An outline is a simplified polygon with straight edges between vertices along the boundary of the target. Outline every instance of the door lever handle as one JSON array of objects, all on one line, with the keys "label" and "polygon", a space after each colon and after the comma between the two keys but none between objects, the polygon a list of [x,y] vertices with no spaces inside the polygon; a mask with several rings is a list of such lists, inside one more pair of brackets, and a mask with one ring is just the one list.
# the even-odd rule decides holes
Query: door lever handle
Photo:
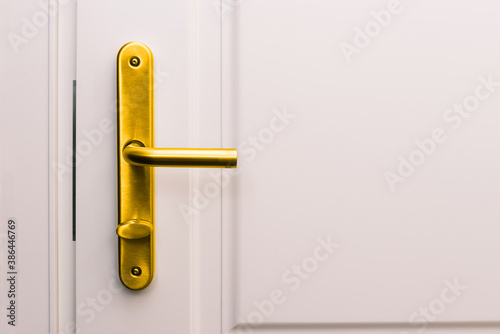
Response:
[{"label": "door lever handle", "polygon": [[182,148],[152,148],[140,146],[138,143],[131,143],[123,148],[123,157],[128,163],[137,166],[173,167],[194,167],[217,168],[236,168],[237,160],[237,149],[204,149]]},{"label": "door lever handle", "polygon": [[154,87],[153,54],[147,46],[139,42],[131,42],[124,45],[118,53],[117,60],[117,153],[118,197],[118,225],[116,231],[118,238],[118,266],[120,281],[128,288],[134,290],[144,289],[153,281],[155,265],[154,172],[153,167],[193,167],[216,168],[237,168],[237,149],[203,148],[154,148]]}]

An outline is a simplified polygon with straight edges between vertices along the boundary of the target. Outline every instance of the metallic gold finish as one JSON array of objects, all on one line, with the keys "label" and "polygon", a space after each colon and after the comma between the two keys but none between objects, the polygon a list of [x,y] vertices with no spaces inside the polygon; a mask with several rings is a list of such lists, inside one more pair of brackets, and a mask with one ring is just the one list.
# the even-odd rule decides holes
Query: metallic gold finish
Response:
[{"label": "metallic gold finish", "polygon": [[140,145],[132,143],[124,148],[123,153],[124,159],[129,163],[136,166],[176,167],[193,167],[216,168],[236,168],[237,164],[237,149],[202,149],[180,148],[155,148],[141,147]]},{"label": "metallic gold finish", "polygon": [[152,224],[146,221],[134,220],[130,220],[119,224],[116,230],[117,235],[122,238],[129,239],[139,239],[144,238],[150,236],[153,230]]},{"label": "metallic gold finish", "polygon": [[[154,102],[153,89],[153,56],[150,50],[142,43],[132,42],[123,46],[118,53],[117,62],[117,116],[118,158],[117,162],[118,174],[118,253],[119,275],[122,282],[127,288],[134,290],[143,289],[151,283],[154,273],[154,169],[129,165],[122,156],[122,150],[125,145],[133,140],[137,140],[147,146],[154,147],[153,124],[153,106]],[[131,226],[137,222],[149,222],[151,228],[148,235],[141,238],[130,238],[146,234],[137,232],[137,228]],[[142,275],[132,275],[132,268],[141,268]],[[131,61],[136,58],[141,60]]]},{"label": "metallic gold finish", "polygon": [[154,167],[184,167],[237,168],[237,149],[154,148],[154,101],[153,54],[146,45],[138,42],[131,42],[124,45],[120,50],[117,57],[117,131],[118,207],[118,225],[116,231],[118,238],[118,247],[119,275],[122,282],[128,289],[137,290],[146,288],[153,280],[155,266],[154,229]]}]

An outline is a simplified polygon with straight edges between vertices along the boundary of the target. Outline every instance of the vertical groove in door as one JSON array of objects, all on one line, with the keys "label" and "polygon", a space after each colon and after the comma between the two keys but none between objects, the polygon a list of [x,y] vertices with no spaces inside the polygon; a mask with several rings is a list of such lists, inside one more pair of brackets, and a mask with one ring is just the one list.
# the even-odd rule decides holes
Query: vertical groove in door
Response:
[{"label": "vertical groove in door", "polygon": [[[198,0],[188,0],[188,95],[189,99],[188,103],[189,115],[189,143],[191,147],[199,147],[200,136],[199,133],[200,109],[200,78],[199,41],[199,15]],[[199,219],[198,215],[190,215],[189,224],[189,248],[190,252],[189,257],[190,264],[189,268],[190,278],[190,300],[189,304],[190,320],[190,334],[196,334],[200,333],[199,318],[200,297],[199,276],[200,265],[199,252],[199,244],[200,240],[199,231]],[[190,169],[189,174],[189,189],[190,207],[193,207],[194,190],[198,188],[200,175],[198,169]]]},{"label": "vertical groove in door", "polygon": [[[224,278],[223,271],[223,208],[223,176],[221,172],[220,179],[221,188],[220,197],[220,241],[220,293],[220,325],[220,333],[222,334],[223,328],[223,282]],[[219,47],[220,61],[220,127],[220,147],[223,148],[223,118],[222,120],[223,112],[223,27],[222,4],[222,0],[219,0],[220,15],[219,26],[220,33],[219,37],[220,43]]]}]

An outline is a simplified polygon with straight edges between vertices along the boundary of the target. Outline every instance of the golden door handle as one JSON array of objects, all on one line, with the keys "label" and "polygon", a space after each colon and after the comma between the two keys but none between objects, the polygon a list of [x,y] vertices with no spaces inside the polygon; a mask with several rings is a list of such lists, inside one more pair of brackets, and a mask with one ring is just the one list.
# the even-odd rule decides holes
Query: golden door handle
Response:
[{"label": "golden door handle", "polygon": [[153,228],[152,224],[150,222],[138,220],[130,220],[119,224],[116,230],[117,235],[122,238],[129,239],[139,239],[144,238],[151,235]]},{"label": "golden door handle", "polygon": [[154,87],[153,54],[147,46],[138,42],[131,42],[124,45],[117,54],[117,137],[118,215],[116,232],[118,236],[118,265],[120,281],[128,288],[136,291],[145,288],[153,281],[155,265],[154,172],[153,167],[192,167],[237,168],[237,149],[171,148],[154,148]]},{"label": "golden door handle", "polygon": [[181,148],[155,148],[143,147],[138,144],[133,143],[126,146],[123,150],[123,158],[130,164],[137,166],[172,167],[192,167],[215,168],[237,168],[237,149],[203,149]]}]

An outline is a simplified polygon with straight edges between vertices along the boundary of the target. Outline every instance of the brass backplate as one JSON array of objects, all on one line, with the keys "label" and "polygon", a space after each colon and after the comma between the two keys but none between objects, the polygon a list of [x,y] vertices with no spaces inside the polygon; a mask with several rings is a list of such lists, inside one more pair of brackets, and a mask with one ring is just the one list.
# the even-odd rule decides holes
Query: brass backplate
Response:
[{"label": "brass backplate", "polygon": [[[124,233],[118,235],[118,262],[119,276],[123,284],[129,289],[138,290],[146,288],[151,282],[154,276],[155,262],[154,195],[154,167],[134,166],[124,160],[122,152],[125,146],[133,141],[138,142],[140,146],[154,147],[154,98],[153,55],[147,46],[138,42],[131,42],[124,45],[120,50],[117,57],[117,140],[118,210],[118,225],[122,224],[122,231],[128,231],[126,235],[138,235],[133,238],[126,238]],[[142,232],[134,233],[136,226],[138,231],[150,230],[150,234],[145,236]],[[149,229],[139,229],[150,223]],[[140,227],[140,222],[145,222]]]}]

